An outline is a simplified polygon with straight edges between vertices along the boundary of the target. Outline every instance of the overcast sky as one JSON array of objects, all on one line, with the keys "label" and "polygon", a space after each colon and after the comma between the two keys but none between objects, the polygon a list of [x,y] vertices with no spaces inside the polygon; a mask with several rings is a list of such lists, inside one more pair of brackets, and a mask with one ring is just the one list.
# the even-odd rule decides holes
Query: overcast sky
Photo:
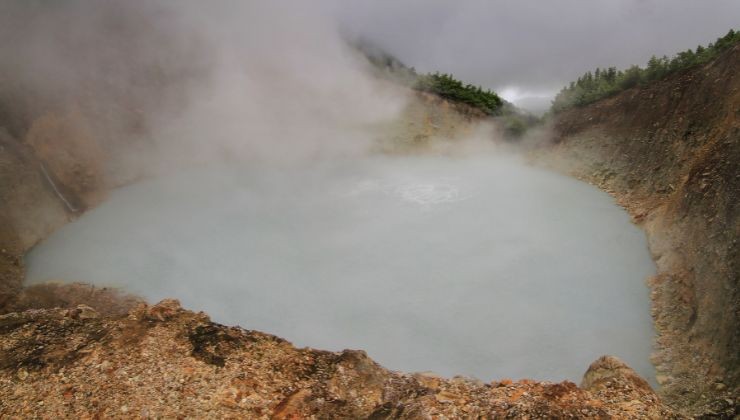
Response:
[{"label": "overcast sky", "polygon": [[493,89],[521,106],[535,108],[548,107],[551,96],[564,85],[588,70],[615,65],[621,68],[634,64],[642,65],[653,55],[668,55],[711,42],[731,28],[740,29],[740,0],[566,0],[512,1],[380,0],[370,1],[352,0],[339,2],[338,10],[340,23],[347,31],[368,38],[418,70],[451,72],[459,78]]}]

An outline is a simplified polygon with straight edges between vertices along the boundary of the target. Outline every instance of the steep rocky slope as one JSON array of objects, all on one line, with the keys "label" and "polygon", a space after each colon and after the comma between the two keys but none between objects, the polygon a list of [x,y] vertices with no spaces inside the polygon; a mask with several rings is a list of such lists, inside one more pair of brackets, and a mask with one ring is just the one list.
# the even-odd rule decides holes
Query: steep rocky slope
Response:
[{"label": "steep rocky slope", "polygon": [[739,44],[710,63],[684,71],[644,87],[634,88],[582,108],[572,108],[557,115],[554,121],[555,145],[539,152],[542,160],[574,175],[594,183],[615,195],[648,234],[650,248],[658,268],[658,275],[650,280],[657,337],[657,351],[653,356],[663,394],[675,405],[698,413],[718,399],[737,400],[740,365],[740,244],[740,50]]}]

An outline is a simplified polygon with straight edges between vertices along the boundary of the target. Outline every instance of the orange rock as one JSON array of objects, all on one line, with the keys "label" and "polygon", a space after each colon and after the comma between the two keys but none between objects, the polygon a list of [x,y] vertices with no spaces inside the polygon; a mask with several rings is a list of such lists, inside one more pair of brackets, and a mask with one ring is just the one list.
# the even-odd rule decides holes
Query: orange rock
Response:
[{"label": "orange rock", "polygon": [[177,299],[164,299],[152,307],[148,309],[147,314],[147,318],[151,320],[155,320],[164,321],[173,317],[182,310],[180,303]]}]

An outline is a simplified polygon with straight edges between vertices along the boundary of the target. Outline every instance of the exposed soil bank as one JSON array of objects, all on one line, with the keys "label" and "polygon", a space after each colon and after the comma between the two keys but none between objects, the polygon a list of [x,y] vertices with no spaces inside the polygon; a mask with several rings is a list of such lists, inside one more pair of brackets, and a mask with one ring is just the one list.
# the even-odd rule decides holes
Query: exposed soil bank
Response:
[{"label": "exposed soil bank", "polygon": [[717,400],[726,398],[736,403],[740,368],[740,290],[738,282],[740,267],[740,93],[740,46],[736,46],[711,63],[676,74],[647,87],[635,88],[582,108],[575,108],[558,115],[554,121],[555,145],[540,153],[543,160],[578,177],[589,181],[614,194],[646,231],[659,274],[650,281],[658,349],[653,358],[657,368],[663,395],[673,404],[692,413],[705,412]]}]

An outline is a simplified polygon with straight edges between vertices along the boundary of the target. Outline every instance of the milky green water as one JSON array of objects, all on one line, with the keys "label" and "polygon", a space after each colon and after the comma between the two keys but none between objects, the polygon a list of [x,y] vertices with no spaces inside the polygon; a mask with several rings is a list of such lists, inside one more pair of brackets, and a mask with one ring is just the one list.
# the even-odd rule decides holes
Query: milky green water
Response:
[{"label": "milky green water", "polygon": [[605,353],[619,356],[646,378],[654,375],[649,359],[653,334],[645,278],[655,273],[644,235],[607,194],[576,180],[524,165],[510,158],[372,158],[295,168],[203,168],[115,190],[108,201],[58,231],[27,254],[28,280],[33,283],[57,279],[120,287],[154,301],[167,297],[179,298],[185,307],[208,312],[215,321],[273,333],[300,345],[332,350],[362,349],[387,368],[409,371],[434,371],[442,375],[466,374],[485,380],[504,377],[578,381],[590,362]]}]

